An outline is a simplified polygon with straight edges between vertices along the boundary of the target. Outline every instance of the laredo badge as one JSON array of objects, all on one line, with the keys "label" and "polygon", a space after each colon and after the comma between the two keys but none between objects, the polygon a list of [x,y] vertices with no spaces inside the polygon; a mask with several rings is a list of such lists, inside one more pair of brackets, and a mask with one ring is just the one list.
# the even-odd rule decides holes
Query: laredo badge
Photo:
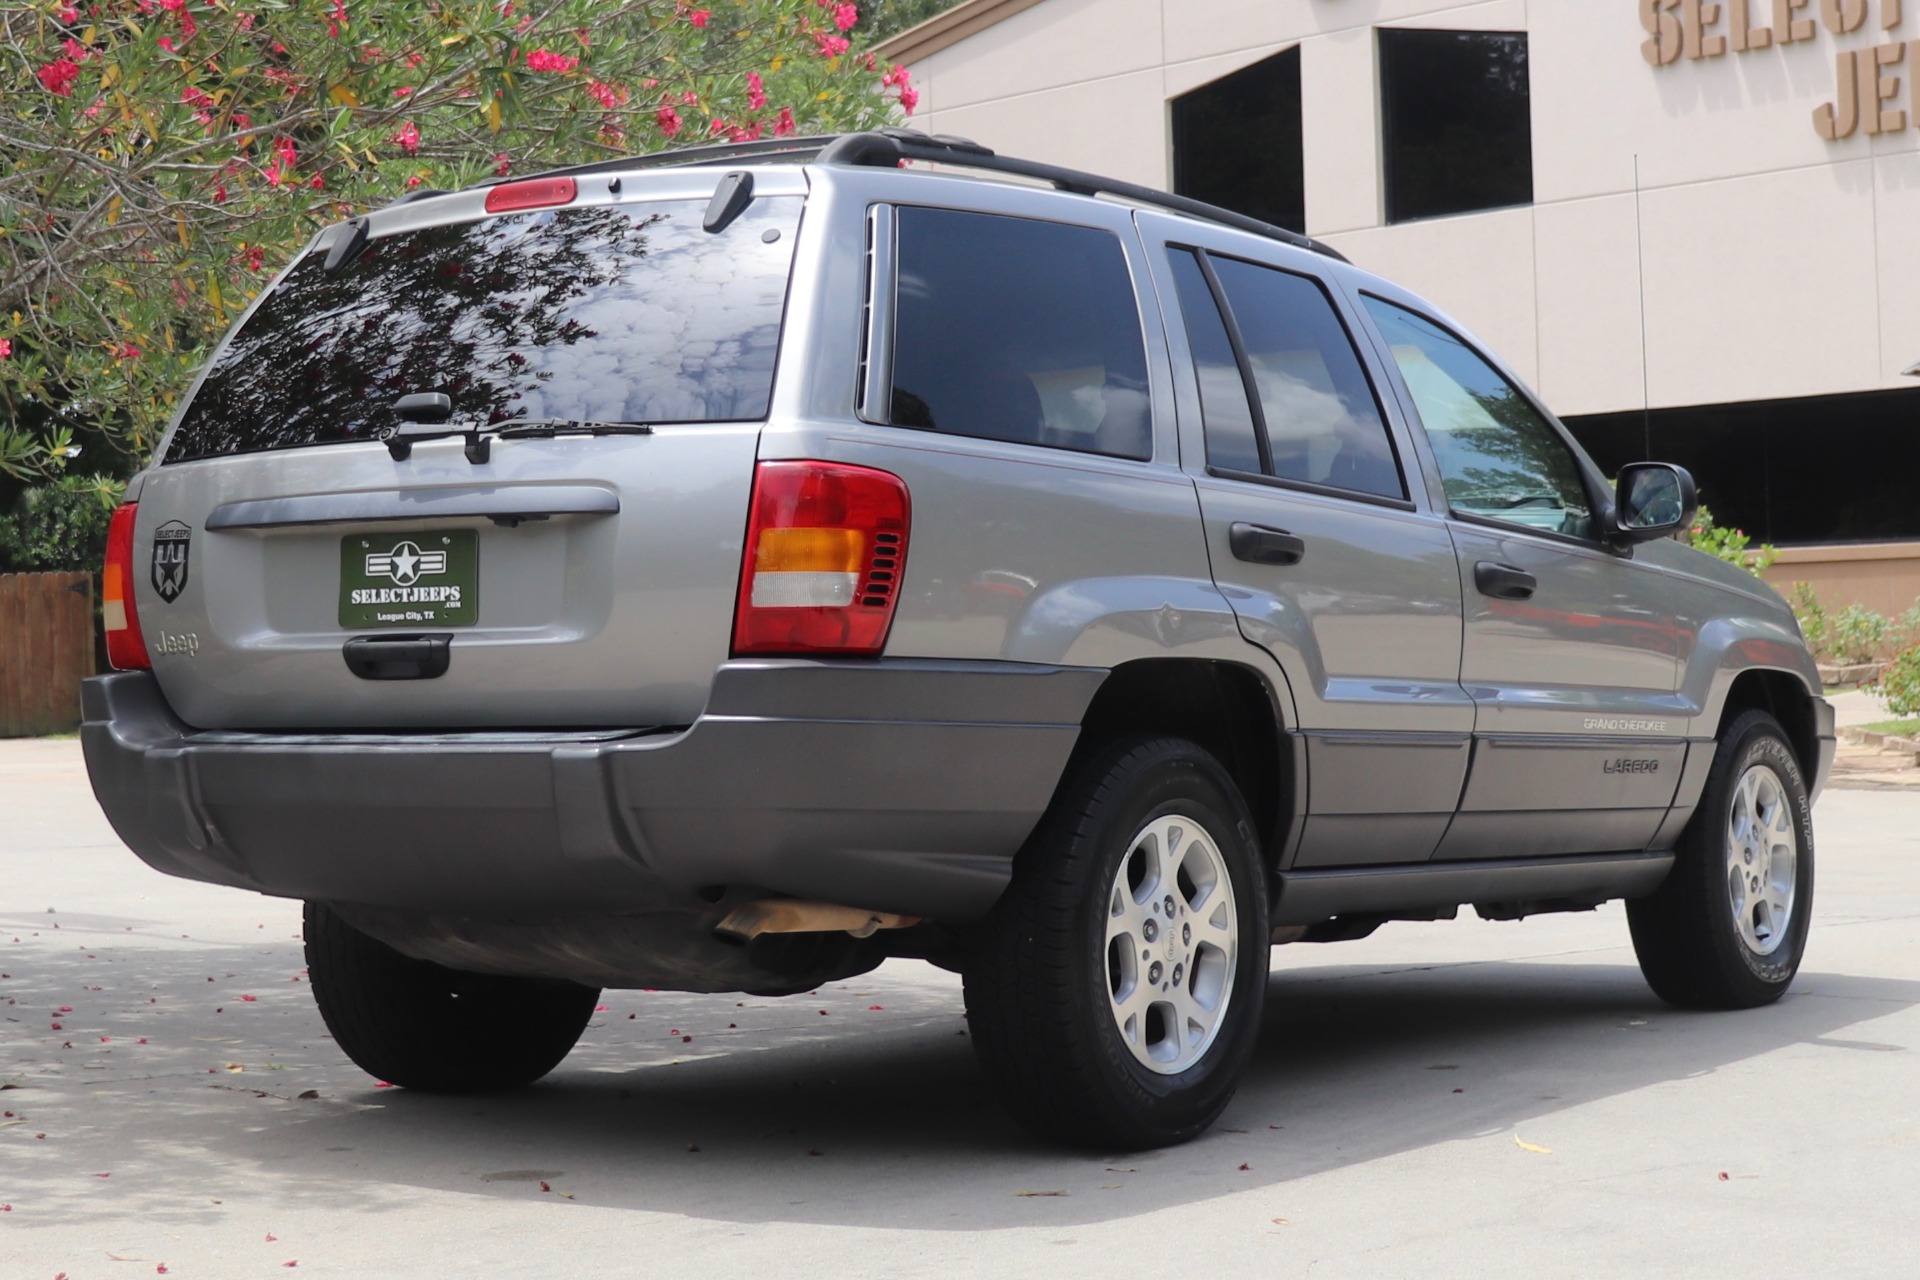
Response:
[{"label": "laredo badge", "polygon": [[162,600],[171,603],[185,590],[188,580],[191,528],[180,521],[171,521],[155,529],[151,565],[151,583]]}]

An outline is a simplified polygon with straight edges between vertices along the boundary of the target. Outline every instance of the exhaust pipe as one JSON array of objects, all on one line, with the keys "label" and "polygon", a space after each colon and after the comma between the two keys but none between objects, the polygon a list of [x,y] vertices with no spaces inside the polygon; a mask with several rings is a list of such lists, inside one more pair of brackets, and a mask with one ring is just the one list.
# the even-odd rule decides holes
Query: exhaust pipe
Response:
[{"label": "exhaust pipe", "polygon": [[727,939],[743,942],[767,933],[845,932],[857,938],[866,938],[878,931],[909,928],[922,922],[920,917],[873,911],[852,907],[787,899],[765,899],[744,904],[735,908],[715,926],[714,932]]}]

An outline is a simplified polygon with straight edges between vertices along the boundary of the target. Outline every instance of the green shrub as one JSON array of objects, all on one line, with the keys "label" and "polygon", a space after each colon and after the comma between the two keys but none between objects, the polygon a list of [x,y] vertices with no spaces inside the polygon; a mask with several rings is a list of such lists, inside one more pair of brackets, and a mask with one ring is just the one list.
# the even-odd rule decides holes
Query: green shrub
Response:
[{"label": "green shrub", "polygon": [[1871,685],[1895,716],[1904,717],[1920,713],[1920,645],[1901,650],[1882,673]]},{"label": "green shrub", "polygon": [[1892,623],[1883,615],[1855,602],[1831,617],[1832,650],[1837,662],[1846,665],[1861,664],[1875,661],[1886,649]]},{"label": "green shrub", "polygon": [[1818,600],[1810,584],[1796,581],[1793,585],[1791,605],[1803,638],[1816,661],[1829,657],[1832,643],[1831,622],[1828,613]]},{"label": "green shrub", "polygon": [[0,572],[96,571],[103,561],[107,528],[121,488],[120,483],[100,476],[67,477],[24,491],[11,512],[0,513]]},{"label": "green shrub", "polygon": [[1719,526],[1714,522],[1709,508],[1701,503],[1687,534],[1689,546],[1741,567],[1758,576],[1777,560],[1778,552],[1771,544],[1762,544],[1756,549],[1749,550],[1751,539],[1741,529]]}]

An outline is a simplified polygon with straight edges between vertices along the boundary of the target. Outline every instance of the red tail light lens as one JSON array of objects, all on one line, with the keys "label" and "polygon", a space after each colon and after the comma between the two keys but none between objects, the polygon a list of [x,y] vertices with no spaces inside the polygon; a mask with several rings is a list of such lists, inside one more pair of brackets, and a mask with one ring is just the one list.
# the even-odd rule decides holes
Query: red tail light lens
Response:
[{"label": "red tail light lens", "polygon": [[907,486],[896,476],[876,469],[814,461],[761,462],[756,469],[732,647],[735,655],[831,653],[848,656],[875,655],[885,646],[904,570],[910,514]]},{"label": "red tail light lens", "polygon": [[490,188],[485,200],[485,211],[492,213],[564,205],[573,202],[577,194],[576,180],[571,177],[536,178],[500,184]]},{"label": "red tail light lens", "polygon": [[134,600],[133,547],[137,503],[127,503],[116,509],[109,524],[102,584],[102,615],[109,665],[118,670],[140,670],[152,668]]}]

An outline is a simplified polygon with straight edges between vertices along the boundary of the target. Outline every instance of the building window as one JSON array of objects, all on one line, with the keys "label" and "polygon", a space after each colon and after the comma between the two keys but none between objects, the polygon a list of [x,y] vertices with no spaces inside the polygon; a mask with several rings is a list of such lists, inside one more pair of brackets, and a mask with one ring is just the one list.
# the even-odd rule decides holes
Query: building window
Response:
[{"label": "building window", "polygon": [[1387,221],[1394,222],[1525,204],[1533,200],[1527,34],[1383,28],[1378,30]]},{"label": "building window", "polygon": [[1297,232],[1305,233],[1300,54],[1297,46],[1178,97],[1172,103],[1175,193],[1242,213]]},{"label": "building window", "polygon": [[1650,458],[1677,463],[1690,469],[1717,524],[1743,529],[1756,543],[1811,544],[1920,539],[1920,503],[1915,502],[1913,477],[1920,474],[1920,389],[1900,389],[1799,399],[1600,414],[1565,419],[1565,424],[1609,477],[1627,462]]}]

